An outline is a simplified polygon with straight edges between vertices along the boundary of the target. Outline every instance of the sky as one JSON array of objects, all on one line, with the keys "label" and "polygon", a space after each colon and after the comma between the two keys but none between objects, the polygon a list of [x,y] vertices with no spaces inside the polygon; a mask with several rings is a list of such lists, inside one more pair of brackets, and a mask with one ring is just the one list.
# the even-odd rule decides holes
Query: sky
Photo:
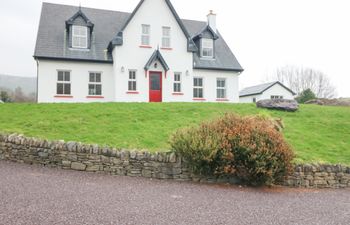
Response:
[{"label": "sky", "polygon": [[[326,73],[337,88],[338,97],[350,97],[350,17],[348,0],[214,0],[171,0],[181,18],[205,21],[209,10],[213,10],[217,15],[217,27],[245,70],[240,77],[240,88],[268,81],[267,77],[272,77],[276,69],[287,65],[309,67]],[[5,74],[23,76],[36,76],[36,64],[33,57],[40,15],[42,0],[1,0],[0,13],[0,25],[1,29],[0,42],[0,74]],[[96,8],[130,12],[134,9],[139,0],[45,0],[48,2]]]}]

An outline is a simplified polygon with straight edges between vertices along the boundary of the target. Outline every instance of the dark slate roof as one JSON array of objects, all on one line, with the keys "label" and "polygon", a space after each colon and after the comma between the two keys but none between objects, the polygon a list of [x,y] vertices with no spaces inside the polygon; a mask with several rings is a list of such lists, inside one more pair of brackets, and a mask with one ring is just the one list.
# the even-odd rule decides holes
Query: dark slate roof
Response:
[{"label": "dark slate roof", "polygon": [[[219,38],[215,42],[215,60],[211,59],[206,59],[200,58],[200,54],[194,54],[194,69],[203,69],[222,70],[237,71],[241,72],[244,70],[221,35],[218,31]],[[203,22],[190,20],[183,20],[184,25],[192,36],[193,38],[197,35],[207,26],[207,22]]]},{"label": "dark slate roof", "polygon": [[278,81],[274,81],[276,82],[272,82],[258,85],[254,86],[248,87],[240,91],[239,95],[242,97],[248,96],[261,94],[276,84],[279,84],[294,95],[296,94],[292,91],[292,90],[288,88],[280,82]]},{"label": "dark slate roof", "polygon": [[[43,3],[42,12],[39,27],[36,46],[34,56],[36,58],[63,59],[82,61],[91,61],[113,63],[112,55],[106,51],[108,46],[111,41],[127,22],[131,14],[123,12],[95,9],[82,7],[81,10],[94,25],[94,29],[91,46],[91,50],[73,50],[69,48],[67,43],[68,39],[65,32],[65,22],[79,11],[79,7],[48,3]],[[243,71],[243,70],[236,58],[220,34],[218,33],[219,38],[215,42],[215,60],[201,59],[197,53],[194,53],[194,68],[199,69],[227,70],[234,71]],[[194,37],[200,33],[207,26],[206,22],[187,20],[181,20],[190,37]]]}]

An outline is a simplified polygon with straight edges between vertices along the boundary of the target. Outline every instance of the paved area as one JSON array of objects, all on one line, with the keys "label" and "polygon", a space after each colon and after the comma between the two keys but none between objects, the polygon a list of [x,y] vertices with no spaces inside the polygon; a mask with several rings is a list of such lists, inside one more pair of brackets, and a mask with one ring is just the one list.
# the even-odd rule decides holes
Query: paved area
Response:
[{"label": "paved area", "polygon": [[23,224],[27,225],[34,224],[161,224],[235,224],[239,225],[252,224],[279,224],[283,225],[294,224],[302,224],[309,225],[318,224],[327,225],[333,224],[346,225],[350,224],[350,190],[302,190],[278,188],[272,189],[258,189],[244,188],[222,185],[207,185],[143,179],[142,178],[117,177],[100,174],[94,174],[18,164],[0,161],[0,225]]}]

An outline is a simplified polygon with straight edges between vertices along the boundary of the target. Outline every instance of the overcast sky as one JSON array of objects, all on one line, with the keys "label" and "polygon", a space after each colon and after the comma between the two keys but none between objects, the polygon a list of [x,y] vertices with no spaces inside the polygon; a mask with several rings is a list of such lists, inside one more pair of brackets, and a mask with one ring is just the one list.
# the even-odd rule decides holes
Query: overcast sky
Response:
[{"label": "overcast sky", "polygon": [[[325,72],[337,88],[339,97],[350,96],[350,17],[348,0],[214,0],[171,0],[181,18],[200,20],[206,20],[206,15],[211,8],[218,14],[217,22],[219,30],[242,65],[245,70],[240,79],[241,88],[247,86],[261,83],[279,67],[290,65],[309,67]],[[0,11],[0,23],[1,27],[0,44],[0,74],[7,74],[25,76],[36,76],[36,66],[33,56],[41,8],[42,0],[1,0]],[[139,0],[47,0],[47,2],[75,5],[105,9],[130,12],[134,9]]]}]

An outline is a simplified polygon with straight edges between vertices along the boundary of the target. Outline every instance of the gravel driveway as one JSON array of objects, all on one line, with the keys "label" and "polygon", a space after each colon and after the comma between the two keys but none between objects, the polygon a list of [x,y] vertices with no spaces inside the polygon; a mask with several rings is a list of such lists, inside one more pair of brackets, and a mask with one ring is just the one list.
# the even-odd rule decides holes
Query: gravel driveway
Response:
[{"label": "gravel driveway", "polygon": [[331,224],[339,224],[346,225],[350,224],[350,190],[302,190],[278,188],[274,189],[254,189],[229,186],[209,185],[142,179],[144,178],[115,177],[107,175],[70,171],[4,162],[0,161],[0,225],[23,224],[42,224],[46,225],[53,224],[171,224],[236,224],[240,225],[251,224],[263,225],[268,224],[303,224],[307,225],[318,224],[326,225]]}]

